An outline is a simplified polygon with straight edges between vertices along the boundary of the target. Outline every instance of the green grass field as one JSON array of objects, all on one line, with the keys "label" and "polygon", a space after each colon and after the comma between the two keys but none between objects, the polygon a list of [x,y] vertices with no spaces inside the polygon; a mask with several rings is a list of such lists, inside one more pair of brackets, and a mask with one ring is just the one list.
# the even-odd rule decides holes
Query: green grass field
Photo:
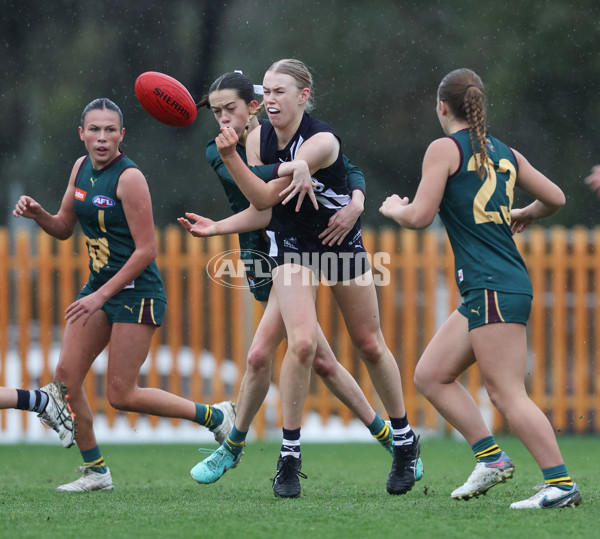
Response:
[{"label": "green grass field", "polygon": [[600,471],[595,458],[600,445],[599,437],[562,437],[559,441],[570,472],[579,485],[583,496],[583,504],[576,508],[519,512],[509,509],[510,502],[533,495],[531,488],[542,479],[535,463],[516,438],[499,436],[498,441],[515,462],[517,469],[513,479],[490,490],[486,496],[467,502],[452,501],[448,494],[468,477],[475,463],[467,444],[450,438],[425,440],[421,445],[426,476],[406,495],[398,497],[386,494],[385,485],[392,459],[376,444],[303,444],[303,470],[307,475],[300,499],[275,499],[270,488],[280,444],[259,442],[250,443],[239,466],[213,485],[198,485],[189,477],[189,469],[203,456],[191,445],[103,445],[103,453],[115,480],[115,491],[80,494],[56,493],[55,486],[77,478],[73,470],[81,463],[77,448],[66,450],[56,446],[16,445],[0,446],[0,536],[5,537],[40,537],[44,539],[79,537],[206,537],[281,538],[414,537],[532,537],[598,537],[600,517]]}]

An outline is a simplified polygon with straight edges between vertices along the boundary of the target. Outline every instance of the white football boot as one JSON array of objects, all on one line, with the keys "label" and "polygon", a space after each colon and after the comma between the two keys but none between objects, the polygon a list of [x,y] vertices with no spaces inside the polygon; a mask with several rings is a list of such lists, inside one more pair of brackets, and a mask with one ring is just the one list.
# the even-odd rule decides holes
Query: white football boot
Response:
[{"label": "white football boot", "polygon": [[75,443],[76,433],[76,422],[67,400],[67,388],[63,382],[54,381],[40,388],[40,391],[47,393],[49,400],[44,412],[38,414],[40,421],[57,432],[64,448],[69,448]]},{"label": "white football boot", "polygon": [[451,493],[452,499],[462,499],[467,500],[485,493],[491,488],[497,484],[503,482],[512,477],[515,468],[513,463],[506,453],[502,452],[497,460],[492,462],[478,462],[474,470],[464,484]]},{"label": "white football boot", "polygon": [[539,491],[531,497],[521,501],[512,503],[509,508],[516,509],[541,509],[567,507],[573,507],[581,504],[582,498],[576,483],[574,483],[573,487],[567,491],[548,484],[541,484],[533,488]]},{"label": "white football boot", "polygon": [[223,420],[219,426],[210,429],[216,440],[220,445],[224,443],[232,430],[234,425],[236,414],[236,405],[230,401],[224,401],[210,406],[223,412]]},{"label": "white football boot", "polygon": [[96,472],[89,466],[84,466],[77,467],[76,471],[82,474],[82,477],[70,483],[59,486],[56,490],[60,492],[85,492],[103,490],[113,490],[113,483],[111,474],[109,469],[103,474]]}]

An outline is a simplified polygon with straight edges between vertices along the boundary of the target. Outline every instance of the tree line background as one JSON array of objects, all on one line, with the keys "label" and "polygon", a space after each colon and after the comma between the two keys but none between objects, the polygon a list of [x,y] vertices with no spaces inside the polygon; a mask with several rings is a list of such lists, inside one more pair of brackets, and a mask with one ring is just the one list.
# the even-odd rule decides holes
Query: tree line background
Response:
[{"label": "tree line background", "polygon": [[[171,224],[187,210],[218,219],[230,213],[225,196],[204,156],[205,143],[217,134],[217,126],[209,110],[201,110],[194,125],[181,129],[160,124],[143,111],[134,94],[134,81],[143,71],[162,71],[182,81],[197,101],[221,73],[240,68],[258,84],[270,63],[281,58],[298,57],[311,68],[315,81],[316,117],[331,123],[342,139],[344,152],[366,173],[367,199],[363,223],[373,227],[390,224],[376,211],[384,198],[394,192],[412,197],[419,182],[422,156],[430,141],[442,135],[434,110],[437,85],[446,73],[458,67],[471,67],[481,76],[487,89],[489,130],[521,153],[565,190],[568,205],[547,223],[592,226],[598,224],[599,204],[582,182],[592,166],[600,161],[599,144],[600,6],[596,0],[510,0],[503,2],[424,0],[407,1],[373,0],[172,0],[168,2],[67,0],[1,0],[0,112],[0,226],[14,224],[9,214],[20,193],[30,194],[52,213],[58,209],[74,160],[85,152],[76,130],[84,106],[96,97],[109,97],[123,109],[126,131],[123,148],[140,166],[150,182],[157,226]],[[516,196],[516,205],[528,202],[523,196]]]}]

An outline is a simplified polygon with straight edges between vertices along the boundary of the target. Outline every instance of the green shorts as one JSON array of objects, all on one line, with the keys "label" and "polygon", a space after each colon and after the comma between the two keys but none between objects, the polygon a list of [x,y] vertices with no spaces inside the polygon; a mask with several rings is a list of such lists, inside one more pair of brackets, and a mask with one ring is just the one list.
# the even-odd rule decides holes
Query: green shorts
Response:
[{"label": "green shorts", "polygon": [[271,267],[262,271],[258,274],[247,266],[245,269],[247,281],[249,286],[250,291],[254,296],[256,300],[265,302],[268,301],[270,292],[272,287],[272,282]]},{"label": "green shorts", "polygon": [[[166,310],[166,301],[161,297],[152,298],[152,297],[141,298],[132,296],[128,290],[123,290],[112,297],[103,305],[102,310],[106,313],[110,323],[128,323],[147,324],[160,326],[163,320]],[[86,284],[76,299],[84,297],[92,293],[94,291]]]},{"label": "green shorts", "polygon": [[257,278],[253,279],[248,276],[248,280],[250,291],[254,296],[257,301],[261,301],[265,302],[268,301],[270,292],[272,287],[272,278],[264,279],[266,278]]},{"label": "green shorts", "polygon": [[532,297],[528,294],[500,292],[486,289],[469,290],[463,297],[463,302],[457,310],[468,319],[468,329],[471,330],[486,324],[501,323],[517,323],[526,324],[528,320],[531,309]]}]

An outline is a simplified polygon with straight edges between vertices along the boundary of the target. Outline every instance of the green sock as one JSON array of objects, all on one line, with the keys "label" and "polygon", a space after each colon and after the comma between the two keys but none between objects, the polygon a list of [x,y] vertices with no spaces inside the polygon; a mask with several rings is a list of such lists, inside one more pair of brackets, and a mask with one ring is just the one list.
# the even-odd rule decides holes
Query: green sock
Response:
[{"label": "green sock", "polygon": [[543,476],[546,484],[549,484],[565,491],[571,490],[574,484],[567,471],[565,463],[557,466],[544,469],[542,469]]},{"label": "green sock", "polygon": [[492,462],[498,459],[501,452],[501,450],[497,444],[493,436],[488,436],[478,441],[471,446],[476,458],[478,462]]},{"label": "green sock", "polygon": [[94,472],[103,474],[107,473],[108,469],[102,456],[98,445],[88,450],[84,450],[80,451],[84,462],[84,466],[90,466]]},{"label": "green sock", "polygon": [[372,436],[377,439],[380,443],[385,444],[392,440],[392,433],[388,425],[377,413],[373,422],[367,426]]},{"label": "green sock", "polygon": [[224,417],[223,412],[209,405],[196,403],[196,412],[195,416],[194,421],[203,426],[205,426],[210,429],[212,429],[218,426],[222,423]]},{"label": "green sock", "polygon": [[248,433],[246,430],[246,432],[238,431],[236,427],[234,426],[228,438],[224,443],[225,448],[235,456],[238,456],[242,451],[245,444],[245,440]]}]

